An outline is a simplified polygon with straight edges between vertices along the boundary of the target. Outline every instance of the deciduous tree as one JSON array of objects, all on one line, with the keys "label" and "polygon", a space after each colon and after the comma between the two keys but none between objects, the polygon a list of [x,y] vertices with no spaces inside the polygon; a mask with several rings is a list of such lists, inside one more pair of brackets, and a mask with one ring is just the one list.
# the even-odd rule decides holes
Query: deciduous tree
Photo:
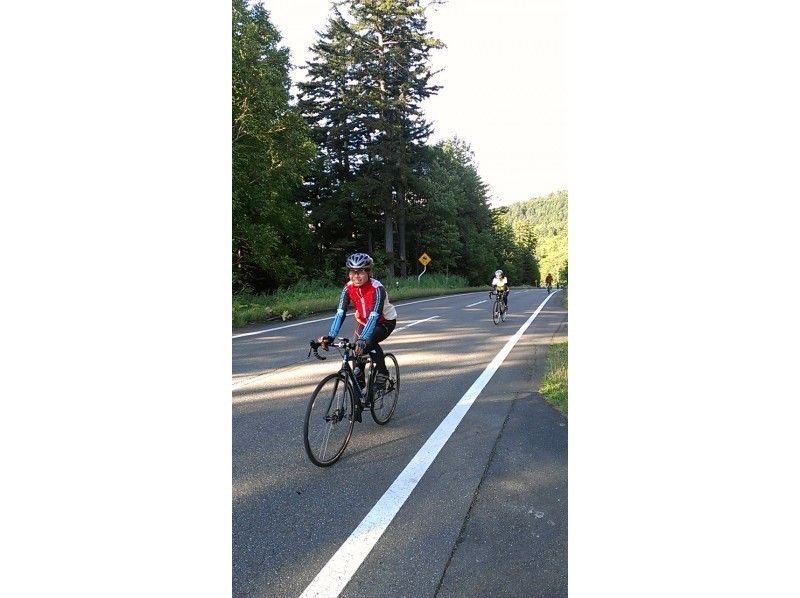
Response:
[{"label": "deciduous tree", "polygon": [[280,35],[270,21],[268,11],[260,4],[249,5],[243,0],[233,0],[232,53],[232,221],[233,277],[234,289],[266,290],[296,278],[304,272],[300,256],[308,254],[311,238],[298,193],[315,152],[307,126],[296,109],[290,106],[290,88],[288,50],[279,46]]}]

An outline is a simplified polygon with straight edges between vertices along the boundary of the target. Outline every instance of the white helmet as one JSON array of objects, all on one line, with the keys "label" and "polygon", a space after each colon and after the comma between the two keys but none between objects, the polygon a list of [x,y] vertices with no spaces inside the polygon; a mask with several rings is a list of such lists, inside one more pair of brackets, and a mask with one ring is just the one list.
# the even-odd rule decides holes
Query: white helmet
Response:
[{"label": "white helmet", "polygon": [[495,275],[496,277],[500,277],[503,276],[503,271],[499,269],[497,271],[496,269]]},{"label": "white helmet", "polygon": [[372,268],[374,261],[367,253],[354,253],[347,258],[346,263],[346,268],[361,269],[361,268],[368,269]]}]

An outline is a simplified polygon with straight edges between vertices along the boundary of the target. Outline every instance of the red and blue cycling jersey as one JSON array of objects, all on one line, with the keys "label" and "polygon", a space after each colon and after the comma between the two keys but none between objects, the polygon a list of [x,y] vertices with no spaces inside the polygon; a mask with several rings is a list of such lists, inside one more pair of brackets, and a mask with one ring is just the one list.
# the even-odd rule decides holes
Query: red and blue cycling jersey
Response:
[{"label": "red and blue cycling jersey", "polygon": [[356,311],[356,318],[359,323],[364,323],[364,326],[358,337],[366,342],[370,341],[376,325],[387,320],[395,320],[397,316],[395,307],[389,302],[386,290],[379,280],[371,278],[360,287],[355,286],[352,282],[348,282],[343,288],[334,319],[329,331],[328,336],[336,338],[344,321],[348,307],[352,305]]}]

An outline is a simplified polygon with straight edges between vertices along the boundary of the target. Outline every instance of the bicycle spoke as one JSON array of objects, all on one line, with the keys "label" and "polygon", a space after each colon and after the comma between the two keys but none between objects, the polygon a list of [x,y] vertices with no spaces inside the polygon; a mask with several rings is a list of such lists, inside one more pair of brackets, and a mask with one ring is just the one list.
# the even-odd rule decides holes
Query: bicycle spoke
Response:
[{"label": "bicycle spoke", "polygon": [[337,373],[323,379],[313,393],[307,409],[304,430],[306,451],[311,461],[320,466],[326,466],[335,462],[343,453],[351,435],[353,426],[352,409],[352,390],[342,377]]},{"label": "bicycle spoke", "polygon": [[[380,425],[386,424],[391,418],[395,410],[399,396],[400,377],[399,366],[395,356],[390,353],[386,353],[384,357],[389,376],[384,389],[380,390],[370,390],[373,395],[370,409],[374,421]],[[373,388],[374,377],[371,377],[371,389]]]}]

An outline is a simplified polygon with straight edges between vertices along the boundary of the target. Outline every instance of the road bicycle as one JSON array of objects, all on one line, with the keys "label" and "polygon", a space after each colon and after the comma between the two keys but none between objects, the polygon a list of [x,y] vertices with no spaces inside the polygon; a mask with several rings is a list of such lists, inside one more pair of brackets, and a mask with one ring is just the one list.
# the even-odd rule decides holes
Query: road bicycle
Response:
[{"label": "road bicycle", "polygon": [[546,289],[548,294],[550,294],[552,289],[552,283],[546,283]]},{"label": "road bicycle", "polygon": [[489,293],[490,298],[494,296],[495,299],[492,306],[492,316],[494,324],[498,325],[501,321],[505,321],[507,313],[507,307],[503,300],[503,296],[504,292],[497,292],[493,291]]},{"label": "road bicycle", "polygon": [[[306,411],[304,426],[304,446],[309,459],[317,466],[326,467],[335,463],[344,452],[352,434],[354,423],[361,420],[361,412],[368,407],[374,421],[381,426],[387,424],[394,413],[399,396],[400,382],[400,371],[396,357],[390,353],[384,353],[385,363],[389,373],[384,389],[377,388],[375,381],[377,370],[373,351],[358,358],[353,351],[357,346],[346,338],[338,338],[328,345],[340,351],[342,358],[340,370],[323,378],[313,392]],[[312,353],[320,360],[326,360],[317,350],[322,344],[313,339],[310,343],[309,357]],[[364,374],[364,383],[360,383],[357,368]]]}]

